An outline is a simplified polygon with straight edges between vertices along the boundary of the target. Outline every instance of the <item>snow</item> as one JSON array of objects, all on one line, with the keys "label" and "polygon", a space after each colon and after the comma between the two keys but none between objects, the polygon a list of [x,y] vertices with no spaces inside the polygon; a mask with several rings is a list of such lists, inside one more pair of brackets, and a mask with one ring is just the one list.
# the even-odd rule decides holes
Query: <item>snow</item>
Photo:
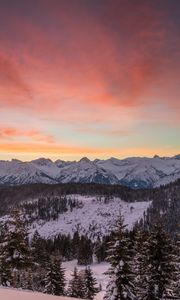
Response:
[{"label": "snow", "polygon": [[0,299],[5,300],[42,300],[57,300],[55,299],[64,300],[71,300],[74,298],[63,297],[59,296],[55,296],[39,293],[32,292],[28,291],[21,291],[14,289],[12,289],[0,288]]},{"label": "snow", "polygon": [[47,183],[51,184],[61,182],[61,183],[74,182],[91,182],[115,184],[125,184],[135,188],[142,187],[153,187],[163,185],[174,181],[180,177],[180,162],[179,155],[172,157],[160,157],[156,156],[152,158],[141,157],[135,157],[123,159],[112,158],[104,160],[95,159],[93,162],[86,157],[77,162],[67,162],[59,160],[54,162],[49,159],[41,158],[28,162],[23,162],[18,160],[6,161],[0,161],[0,184],[10,184],[14,185],[18,184],[37,183]]},{"label": "snow", "polygon": [[69,198],[78,200],[80,207],[78,208],[74,208],[71,212],[70,208],[66,213],[60,214],[58,220],[45,222],[41,221],[39,222],[35,221],[32,225],[30,229],[31,235],[37,230],[41,236],[47,238],[52,237],[60,233],[63,234],[72,234],[77,231],[81,234],[88,235],[90,239],[95,239],[104,235],[108,235],[112,230],[120,214],[120,213],[124,216],[125,224],[127,224],[127,228],[132,228],[136,221],[140,219],[151,203],[151,201],[141,202],[125,202],[120,199],[116,197],[113,197],[106,202],[104,197],[97,197],[77,195],[70,195]]},{"label": "snow", "polygon": [[156,186],[163,184],[163,182],[168,183],[175,180],[180,177],[180,161],[176,157],[170,158],[161,158],[157,156],[153,158],[146,158],[134,157],[121,160],[114,158],[109,159],[102,161],[101,159],[97,164],[102,167],[111,172],[121,181],[125,181],[130,182],[134,180],[139,181],[144,181]]}]

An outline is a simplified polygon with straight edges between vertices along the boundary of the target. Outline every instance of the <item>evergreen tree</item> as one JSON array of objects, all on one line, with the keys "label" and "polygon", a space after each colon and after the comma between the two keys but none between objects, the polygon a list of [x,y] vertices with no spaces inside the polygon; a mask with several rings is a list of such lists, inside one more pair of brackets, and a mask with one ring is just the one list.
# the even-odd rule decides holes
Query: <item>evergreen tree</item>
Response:
[{"label": "evergreen tree", "polygon": [[84,299],[85,297],[85,285],[81,275],[78,272],[77,268],[75,266],[74,271],[72,275],[72,278],[69,283],[68,292],[68,296],[76,298],[80,298]]},{"label": "evergreen tree", "polygon": [[147,275],[146,273],[147,279],[147,290],[144,299],[149,300],[158,300],[162,299],[167,296],[170,292],[171,295],[175,293],[175,288],[173,291],[174,284],[177,280],[176,275],[177,277],[177,257],[175,253],[175,247],[165,232],[161,224],[159,222],[154,225],[154,227],[151,232],[147,242]]},{"label": "evergreen tree", "polygon": [[43,267],[49,263],[49,255],[46,250],[47,241],[42,238],[38,232],[39,231],[35,231],[35,232],[31,241],[31,249],[34,262],[39,265],[43,265]]},{"label": "evergreen tree", "polygon": [[18,279],[18,271],[27,269],[31,266],[32,260],[31,262],[30,248],[28,242],[28,236],[27,231],[22,220],[22,217],[19,212],[17,210],[13,211],[8,220],[3,227],[6,229],[3,242],[1,244],[1,280],[3,285],[8,285],[13,283],[13,275]]},{"label": "evergreen tree", "polygon": [[32,290],[33,292],[34,288],[33,281],[34,277],[33,279],[33,274],[31,270],[27,272],[26,272],[25,276],[26,274],[24,281],[24,288],[28,290]]},{"label": "evergreen tree", "polygon": [[80,232],[76,231],[73,236],[72,245],[73,252],[74,258],[77,258],[78,256],[78,251],[80,242],[80,238],[79,233]]},{"label": "evergreen tree", "polygon": [[85,298],[88,299],[92,300],[97,293],[98,292],[98,288],[96,287],[97,283],[96,279],[93,276],[92,269],[91,271],[90,267],[87,267],[85,270],[84,274],[85,288]]},{"label": "evergreen tree", "polygon": [[101,240],[99,236],[98,237],[95,243],[94,248],[94,254],[97,261],[99,263],[104,260],[105,256],[105,248],[103,244],[103,242],[101,242]]},{"label": "evergreen tree", "polygon": [[45,276],[44,281],[45,286],[43,292],[48,294],[60,296],[61,295],[65,295],[65,277],[64,270],[61,265],[61,263],[59,259],[54,259],[50,264],[48,271]]},{"label": "evergreen tree", "polygon": [[3,259],[1,258],[2,259],[0,263],[0,285],[6,286],[7,287],[11,285],[12,281],[12,276],[11,269],[9,265],[10,264],[5,263]]},{"label": "evergreen tree", "polygon": [[147,240],[149,235],[148,232],[141,229],[137,228],[135,233],[134,250],[135,255],[134,256],[134,269],[135,279],[134,283],[135,285],[136,295],[138,299],[142,299],[144,294],[145,294],[147,285],[147,278],[146,274],[147,266]]},{"label": "evergreen tree", "polygon": [[81,236],[80,242],[79,243],[78,260],[78,264],[81,265],[88,265],[92,263],[92,257],[93,253],[92,248],[92,243],[90,239],[89,239],[85,236]]},{"label": "evergreen tree", "polygon": [[135,299],[134,293],[135,291],[133,282],[134,276],[132,264],[132,251],[130,248],[130,241],[125,230],[126,227],[123,223],[123,218],[120,216],[114,231],[113,238],[110,245],[108,252],[108,261],[110,262],[111,266],[107,273],[110,277],[110,281],[107,287],[105,298],[107,300],[111,299],[116,300],[130,300]]},{"label": "evergreen tree", "polygon": [[[177,261],[177,270],[176,279],[174,283],[174,286],[175,294],[178,295],[176,296],[180,298],[180,233],[178,234],[177,235],[176,247]],[[179,228],[180,230],[180,225],[178,226]]]}]

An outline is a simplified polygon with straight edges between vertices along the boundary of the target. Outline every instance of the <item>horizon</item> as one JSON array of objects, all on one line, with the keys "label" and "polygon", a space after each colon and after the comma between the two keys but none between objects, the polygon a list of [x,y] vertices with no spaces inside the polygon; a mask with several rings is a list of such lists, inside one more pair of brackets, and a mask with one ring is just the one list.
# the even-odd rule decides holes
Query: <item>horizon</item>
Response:
[{"label": "horizon", "polygon": [[121,158],[134,156],[151,157],[157,153],[161,156],[173,156],[180,152],[180,62],[179,58],[180,44],[180,0],[139,0],[135,1],[119,0],[93,0],[89,1],[79,0],[34,0],[30,1],[16,0],[0,0],[0,156],[1,160],[9,160],[15,157],[21,160],[29,161],[41,156],[55,160],[59,157],[64,160],[77,160],[83,157],[106,159],[111,156]]},{"label": "horizon", "polygon": [[180,154],[176,153],[175,155],[171,156],[161,156],[157,154],[155,154],[152,156],[133,156],[115,157],[109,157],[102,159],[98,157],[94,158],[90,158],[86,156],[83,156],[78,159],[72,160],[64,160],[59,157],[55,158],[57,159],[52,159],[48,157],[42,157],[44,156],[38,157],[36,157],[31,160],[22,160],[14,157],[14,158],[9,159],[5,160],[6,159],[0,159],[0,161],[4,161],[11,162],[13,161],[28,162],[26,163],[42,159],[49,160],[54,163],[59,160],[61,161],[78,162],[83,159],[87,159],[92,162],[96,160],[105,160],[112,159],[123,160],[133,158],[146,158],[150,159],[157,158],[163,159],[166,158],[170,158],[170,159],[175,157],[180,156]]}]

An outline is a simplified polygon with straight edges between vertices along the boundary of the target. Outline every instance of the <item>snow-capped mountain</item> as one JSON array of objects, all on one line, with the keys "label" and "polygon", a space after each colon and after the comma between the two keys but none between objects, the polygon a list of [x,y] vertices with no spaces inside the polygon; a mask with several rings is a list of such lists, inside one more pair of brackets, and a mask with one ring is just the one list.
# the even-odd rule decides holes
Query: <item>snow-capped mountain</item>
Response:
[{"label": "snow-capped mountain", "polygon": [[79,162],[75,162],[63,168],[60,173],[56,178],[56,180],[63,183],[74,182],[89,183],[93,182],[98,183],[113,184],[118,183],[118,181],[115,175],[109,170],[107,170],[100,166],[95,162],[89,160],[88,158],[84,157]]},{"label": "snow-capped mountain", "polygon": [[105,160],[97,160],[92,161],[85,157],[78,161],[69,162],[58,160],[54,162],[49,159],[41,158],[28,162],[23,162],[18,160],[6,161],[0,161],[0,185],[14,185],[36,183],[47,183],[51,184],[56,183],[66,183],[71,182],[88,183],[119,184],[125,185],[134,188],[148,188],[163,185],[174,181],[180,177],[180,154],[173,157],[162,157],[156,156],[152,158],[145,158],[135,157],[123,159],[112,158]]}]

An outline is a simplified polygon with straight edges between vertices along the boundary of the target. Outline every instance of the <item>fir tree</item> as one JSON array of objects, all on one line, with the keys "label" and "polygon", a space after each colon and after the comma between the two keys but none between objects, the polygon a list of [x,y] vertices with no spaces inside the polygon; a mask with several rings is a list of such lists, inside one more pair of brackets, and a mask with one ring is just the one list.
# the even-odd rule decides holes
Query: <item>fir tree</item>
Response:
[{"label": "fir tree", "polygon": [[49,256],[46,250],[46,247],[47,241],[45,241],[39,234],[36,230],[31,241],[31,249],[34,262],[39,265],[43,265],[43,267],[47,264],[49,263]]},{"label": "fir tree", "polygon": [[107,287],[105,298],[107,300],[120,300],[118,299],[125,300],[130,300],[135,299],[134,292],[135,291],[133,283],[134,276],[133,272],[132,261],[132,252],[130,248],[130,241],[125,231],[126,225],[123,224],[123,218],[120,216],[114,231],[113,238],[110,244],[110,247],[108,251],[108,261],[110,262],[111,266],[107,273],[110,277],[110,281]]},{"label": "fir tree", "polygon": [[65,277],[64,270],[61,265],[61,263],[59,259],[56,259],[50,263],[49,269],[44,279],[44,281],[45,287],[43,292],[48,294],[60,296],[61,295],[65,295]]},{"label": "fir tree", "polygon": [[80,238],[79,233],[77,230],[74,234],[72,242],[72,246],[74,257],[75,258],[79,257],[78,256],[78,251],[80,242]]},{"label": "fir tree", "polygon": [[76,298],[80,298],[84,299],[85,297],[85,285],[81,275],[78,272],[77,268],[75,266],[74,271],[72,275],[72,278],[69,283],[68,292],[68,296]]},{"label": "fir tree", "polygon": [[99,264],[102,260],[103,262],[103,260],[105,256],[105,251],[103,243],[102,243],[100,238],[99,235],[95,243],[94,248],[94,254],[95,258]]},{"label": "fir tree", "polygon": [[2,285],[7,287],[11,285],[12,281],[12,276],[11,269],[9,265],[10,264],[5,263],[3,259],[2,259],[0,263],[0,285]]},{"label": "fir tree", "polygon": [[4,235],[4,240],[1,246],[1,278],[2,284],[6,285],[7,279],[8,277],[12,285],[13,282],[13,275],[18,278],[18,270],[24,270],[29,268],[32,264],[30,252],[30,248],[28,242],[28,236],[27,231],[22,220],[22,217],[19,212],[17,210],[13,211],[8,220],[5,224],[6,231]]},{"label": "fir tree", "polygon": [[[177,261],[177,269],[176,280],[174,282],[174,289],[176,295],[178,295],[176,296],[180,298],[180,233],[178,234],[177,235],[176,247]],[[179,228],[180,230],[180,225],[178,226]]]},{"label": "fir tree", "polygon": [[177,257],[175,253],[175,247],[165,232],[161,224],[159,222],[155,224],[153,229],[150,234],[149,238],[147,242],[147,279],[148,277],[147,284],[147,290],[144,299],[149,300],[157,300],[162,299],[167,296],[170,290],[171,295],[175,293],[175,289],[173,290],[174,283],[178,279],[176,278],[177,272]]},{"label": "fir tree", "polygon": [[93,276],[92,269],[91,271],[90,267],[87,267],[85,270],[84,274],[85,288],[85,298],[88,299],[92,300],[97,293],[98,292],[98,288],[96,287],[97,283],[96,279]]},{"label": "fir tree", "polygon": [[147,270],[147,240],[149,235],[148,232],[141,229],[136,229],[135,235],[134,248],[134,274],[136,275],[135,278],[134,284],[135,284],[136,295],[138,299],[142,299],[143,295],[145,294],[147,283],[146,268]]},{"label": "fir tree", "polygon": [[92,248],[92,243],[90,239],[89,239],[85,236],[81,236],[81,239],[79,243],[78,260],[78,264],[81,265],[88,265],[92,263],[92,257],[93,253]]}]

